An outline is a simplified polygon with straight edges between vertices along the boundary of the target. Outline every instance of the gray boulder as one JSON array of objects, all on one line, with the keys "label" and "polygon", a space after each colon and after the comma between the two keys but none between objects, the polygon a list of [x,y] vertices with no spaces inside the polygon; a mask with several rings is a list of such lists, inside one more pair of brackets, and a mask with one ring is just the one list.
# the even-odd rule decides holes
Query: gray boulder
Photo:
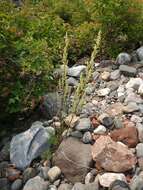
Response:
[{"label": "gray boulder", "polygon": [[39,156],[50,147],[50,145],[49,141],[52,135],[51,133],[48,133],[47,129],[44,128],[40,122],[35,122],[30,129],[13,137],[10,146],[10,157],[11,163],[16,165],[16,167],[22,170],[23,170],[28,166],[29,166],[33,159],[37,158]]},{"label": "gray boulder", "polygon": [[143,46],[141,46],[141,47],[136,50],[136,51],[139,61],[142,61],[143,59]]},{"label": "gray boulder", "polygon": [[116,63],[116,64],[121,65],[125,64],[125,65],[131,62],[131,56],[127,53],[121,53],[117,56]]},{"label": "gray boulder", "polygon": [[84,181],[84,179],[90,168],[92,161],[91,149],[91,145],[87,144],[84,144],[79,140],[76,138],[70,137],[64,140],[63,140],[55,154],[53,160],[53,164],[59,167],[64,175],[66,179],[73,183],[78,182]]},{"label": "gray boulder", "polygon": [[41,109],[42,113],[46,116],[47,119],[51,119],[55,116],[59,116],[60,112],[62,108],[62,100],[60,94],[56,92],[51,92],[53,93],[48,93],[48,94],[44,96],[44,100],[42,106],[41,104]]},{"label": "gray boulder", "polygon": [[45,180],[38,176],[35,177],[29,180],[28,181],[25,185],[23,189],[24,190],[47,190],[48,188],[49,183],[44,181]]},{"label": "gray boulder", "polygon": [[78,65],[80,66],[75,66],[68,69],[68,76],[73,77],[79,78],[81,73],[84,73],[86,68],[86,66],[84,65]]}]

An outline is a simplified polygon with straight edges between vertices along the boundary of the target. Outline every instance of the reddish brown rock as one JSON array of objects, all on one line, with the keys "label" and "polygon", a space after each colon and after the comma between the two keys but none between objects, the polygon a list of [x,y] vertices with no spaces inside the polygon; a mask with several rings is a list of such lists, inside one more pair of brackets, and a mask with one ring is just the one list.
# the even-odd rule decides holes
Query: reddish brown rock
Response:
[{"label": "reddish brown rock", "polygon": [[138,133],[136,128],[134,127],[123,127],[125,128],[117,129],[113,130],[110,134],[110,136],[113,140],[117,142],[118,141],[122,142],[123,143],[129,147],[129,148],[133,148],[136,147],[136,146],[138,143],[139,142],[138,137]]},{"label": "reddish brown rock", "polygon": [[12,168],[7,168],[6,173],[6,177],[7,177],[9,181],[14,181],[19,178],[20,178],[20,176],[21,172],[19,170]]},{"label": "reddish brown rock", "polygon": [[124,172],[129,170],[133,168],[135,165],[137,161],[137,160],[133,153],[129,150],[127,146],[123,144],[115,142],[108,136],[101,136],[95,143],[92,147],[92,155],[94,162],[95,160],[97,164],[107,171],[114,172]]},{"label": "reddish brown rock", "polygon": [[125,127],[135,127],[135,123],[132,122],[126,119],[123,124],[124,124]]},{"label": "reddish brown rock", "polygon": [[96,117],[97,116],[91,116],[91,118],[90,119],[93,127],[96,128],[98,127],[100,123],[98,121]]}]

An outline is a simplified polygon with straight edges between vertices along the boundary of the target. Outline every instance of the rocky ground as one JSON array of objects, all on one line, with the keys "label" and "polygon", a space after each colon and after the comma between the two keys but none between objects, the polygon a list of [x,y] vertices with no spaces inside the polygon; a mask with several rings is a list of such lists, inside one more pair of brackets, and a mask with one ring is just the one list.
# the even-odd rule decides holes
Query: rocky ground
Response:
[{"label": "rocky ground", "polygon": [[[119,54],[115,62],[110,60],[104,60],[99,63],[95,63],[93,74],[93,80],[87,86],[85,99],[86,103],[79,114],[70,114],[63,120],[67,127],[62,134],[62,140],[59,146],[55,152],[49,156],[41,157],[45,151],[50,150],[53,143],[52,139],[56,137],[59,130],[63,125],[59,118],[55,115],[60,104],[57,100],[58,98],[52,94],[46,96],[45,100],[46,112],[53,119],[42,121],[37,121],[33,123],[30,129],[13,137],[11,141],[2,138],[0,156],[0,190],[107,190],[143,190],[143,46],[131,55],[124,53]],[[81,63],[68,69],[68,83],[73,88],[78,84],[80,75],[86,68],[82,60]]]}]

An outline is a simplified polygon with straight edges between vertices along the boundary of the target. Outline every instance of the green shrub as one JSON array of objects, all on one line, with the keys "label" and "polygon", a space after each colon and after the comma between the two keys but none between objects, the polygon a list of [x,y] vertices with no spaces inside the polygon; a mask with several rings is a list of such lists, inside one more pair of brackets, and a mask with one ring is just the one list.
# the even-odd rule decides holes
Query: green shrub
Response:
[{"label": "green shrub", "polygon": [[91,22],[85,22],[76,27],[72,28],[74,30],[71,32],[70,39],[71,39],[70,42],[69,55],[69,59],[74,62],[77,60],[77,56],[79,58],[84,56],[86,55],[90,55],[92,50],[92,48],[95,42],[94,39],[96,38],[98,30],[97,30],[98,28],[96,24],[97,23]]},{"label": "green shrub", "polygon": [[63,38],[65,34],[65,27],[63,22],[58,16],[46,13],[46,7],[42,7],[36,6],[26,5],[21,8],[17,8],[9,3],[0,2],[0,56],[2,61],[0,75],[2,83],[1,81],[0,89],[2,93],[1,96],[1,102],[5,101],[5,109],[9,112],[16,112],[26,110],[34,106],[37,101],[39,101],[39,97],[48,89],[49,91],[49,83],[51,83],[52,77],[51,73],[53,69],[61,58],[62,47],[63,42]]},{"label": "green shrub", "polygon": [[142,26],[143,20],[143,7],[142,2],[140,2],[136,0],[109,0],[107,1],[103,0],[100,0],[96,1],[91,1],[93,2],[93,6],[91,10],[93,19],[100,23],[100,26],[104,35],[104,52],[109,54],[111,56],[116,56],[119,52],[127,49],[131,50],[134,46],[133,45],[140,41],[143,41],[143,24]]},{"label": "green shrub", "polygon": [[143,24],[142,3],[137,2],[137,0],[107,0],[109,1],[101,0],[30,0],[25,0],[22,7],[14,7],[14,4],[10,4],[8,0],[1,0],[0,3],[0,92],[1,90],[0,101],[1,107],[0,113],[9,112],[15,112],[27,110],[32,108],[36,105],[40,98],[45,92],[50,90],[51,83],[53,87],[54,82],[51,74],[54,68],[58,66],[58,64],[62,63],[62,57],[64,45],[64,37],[67,31],[70,40],[69,44],[68,55],[69,62],[75,63],[79,58],[91,54],[92,48],[95,43],[94,39],[97,37],[97,31],[102,30],[102,52],[106,56],[116,56],[118,52],[128,49],[128,50],[132,49],[133,45],[138,42],[143,40],[142,34],[143,30]]},{"label": "green shrub", "polygon": [[89,13],[85,3],[84,0],[59,0],[44,0],[47,2],[50,9],[53,12],[58,15],[67,23],[73,26],[79,25],[80,24],[86,21],[90,21],[90,13]]}]

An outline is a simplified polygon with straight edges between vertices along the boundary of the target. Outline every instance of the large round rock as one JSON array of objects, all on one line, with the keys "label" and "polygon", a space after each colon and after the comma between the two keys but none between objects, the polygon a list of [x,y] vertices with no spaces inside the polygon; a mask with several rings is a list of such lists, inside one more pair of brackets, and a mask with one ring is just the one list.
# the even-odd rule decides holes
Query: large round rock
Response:
[{"label": "large round rock", "polygon": [[51,92],[53,93],[49,93],[44,96],[43,104],[41,106],[41,110],[44,115],[47,119],[51,119],[55,116],[59,115],[62,108],[62,100],[60,94],[55,92]]},{"label": "large round rock", "polygon": [[72,137],[71,137],[64,140],[63,140],[53,158],[54,165],[58,166],[64,174],[66,178],[70,181],[74,183],[77,182],[84,181],[84,179],[87,173],[90,168],[92,162],[91,149],[91,145],[87,144],[84,144],[77,139]]}]

